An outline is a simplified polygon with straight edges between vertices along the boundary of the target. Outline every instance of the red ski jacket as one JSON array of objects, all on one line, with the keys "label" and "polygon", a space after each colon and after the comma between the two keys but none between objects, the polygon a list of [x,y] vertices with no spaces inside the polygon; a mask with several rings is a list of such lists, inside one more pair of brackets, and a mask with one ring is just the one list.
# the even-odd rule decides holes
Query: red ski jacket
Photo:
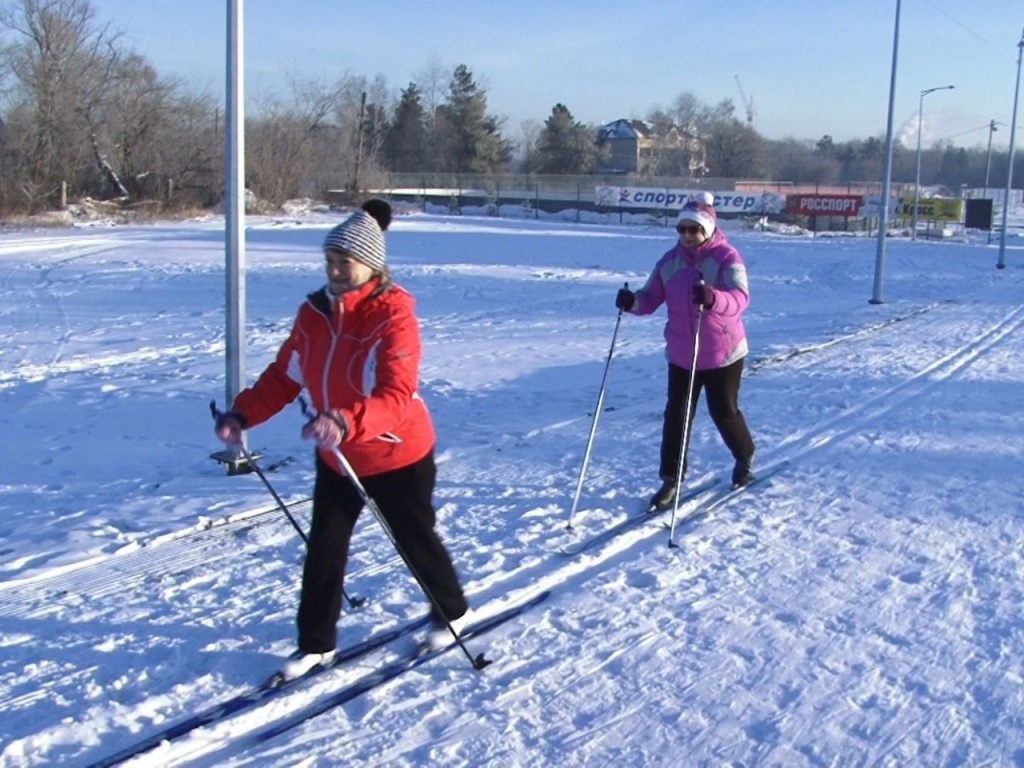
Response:
[{"label": "red ski jacket", "polygon": [[[421,346],[418,322],[414,314],[415,301],[409,293],[394,284],[374,295],[380,281],[373,279],[365,285],[336,299],[324,288],[309,295],[299,310],[290,334],[273,361],[252,386],[239,394],[233,405],[250,427],[264,422],[296,399],[304,387],[317,411],[329,411],[344,421],[348,429],[340,449],[358,476],[370,476],[407,466],[425,457],[434,446],[435,436],[429,413],[417,391]],[[317,448],[325,462],[343,474],[332,452]]]}]

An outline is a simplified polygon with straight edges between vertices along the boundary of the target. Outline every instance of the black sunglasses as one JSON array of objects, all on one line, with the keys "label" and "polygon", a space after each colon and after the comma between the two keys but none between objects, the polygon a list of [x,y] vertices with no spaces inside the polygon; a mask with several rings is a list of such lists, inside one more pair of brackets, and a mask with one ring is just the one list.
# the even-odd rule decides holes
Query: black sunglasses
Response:
[{"label": "black sunglasses", "polygon": [[685,225],[681,224],[676,227],[677,232],[684,234],[697,234],[703,231],[701,226],[697,225]]}]

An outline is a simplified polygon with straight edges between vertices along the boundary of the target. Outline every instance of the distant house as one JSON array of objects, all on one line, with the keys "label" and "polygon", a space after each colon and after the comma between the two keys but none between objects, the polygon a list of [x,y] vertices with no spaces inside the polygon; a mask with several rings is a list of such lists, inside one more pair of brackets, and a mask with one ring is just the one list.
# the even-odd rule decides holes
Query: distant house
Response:
[{"label": "distant house", "polygon": [[653,130],[649,123],[638,120],[619,119],[598,127],[597,143],[599,148],[606,151],[600,172],[604,173],[621,174],[637,173],[642,166],[642,155],[653,147]]},{"label": "distant house", "polygon": [[619,119],[598,127],[596,143],[603,152],[603,160],[598,172],[610,174],[636,174],[644,176],[661,175],[681,175],[700,176],[706,173],[704,161],[705,154],[703,142],[694,136],[688,135],[672,125],[660,130],[650,123],[642,120]]}]

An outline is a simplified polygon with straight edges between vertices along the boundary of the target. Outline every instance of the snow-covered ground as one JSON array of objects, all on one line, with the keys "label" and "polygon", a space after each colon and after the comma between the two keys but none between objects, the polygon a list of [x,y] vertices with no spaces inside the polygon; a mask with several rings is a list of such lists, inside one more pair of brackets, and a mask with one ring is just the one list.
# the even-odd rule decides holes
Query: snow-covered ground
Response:
[{"label": "snow-covered ground", "polygon": [[[813,238],[730,231],[748,265],[753,296],[746,321],[752,350],[741,398],[763,470],[788,459],[782,472],[706,514],[684,506],[671,550],[660,518],[574,558],[558,549],[640,513],[655,484],[665,382],[663,316],[623,319],[573,534],[565,530],[615,324],[614,295],[624,280],[637,287],[670,241],[669,229],[416,215],[399,217],[387,235],[394,276],[417,297],[425,349],[421,384],[439,434],[439,524],[476,610],[485,613],[551,589],[549,600],[469,645],[495,662],[477,673],[458,648],[268,741],[246,737],[380,667],[391,650],[320,677],[297,692],[159,747],[132,765],[676,766],[681,765],[1024,765],[1024,572],[1021,462],[1024,458],[1024,248],[1014,241],[999,271],[994,243],[889,241],[883,305],[871,305],[876,243],[873,238]],[[91,765],[265,679],[291,649],[303,543],[255,475],[230,477],[214,462],[209,400],[225,400],[223,221],[212,219],[186,223],[0,232],[0,765]],[[338,214],[249,220],[247,328],[250,380],[271,359],[304,295],[322,284],[321,238]],[[343,647],[423,614],[426,603],[368,513],[356,531],[346,589],[369,603],[343,616],[338,635]],[[297,405],[249,435],[278,492],[305,522],[313,463]],[[688,486],[729,474],[731,462],[702,406],[695,425]]]}]

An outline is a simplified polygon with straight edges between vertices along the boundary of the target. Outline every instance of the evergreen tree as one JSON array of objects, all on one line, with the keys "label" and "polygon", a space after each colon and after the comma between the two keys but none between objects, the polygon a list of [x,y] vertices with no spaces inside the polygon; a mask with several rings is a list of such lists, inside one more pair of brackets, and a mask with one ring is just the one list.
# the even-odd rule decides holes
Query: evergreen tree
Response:
[{"label": "evergreen tree", "polygon": [[538,138],[537,149],[537,169],[539,173],[554,174],[579,174],[590,173],[595,166],[596,150],[591,129],[575,120],[567,107],[560,103],[555,105]]},{"label": "evergreen tree", "polygon": [[822,138],[818,140],[815,146],[815,153],[822,157],[829,158],[835,157],[837,152],[836,146],[831,136],[827,134],[822,136]]},{"label": "evergreen tree", "polygon": [[461,64],[456,67],[450,84],[448,101],[439,107],[438,133],[437,139],[441,148],[442,170],[458,173],[496,173],[503,170],[511,157],[511,146],[500,134],[500,120],[487,114],[487,104],[486,93],[477,86],[468,68]]},{"label": "evergreen tree", "polygon": [[387,166],[390,170],[397,172],[420,172],[426,170],[428,139],[426,116],[422,103],[421,94],[415,83],[410,83],[408,87],[401,91],[400,99],[395,109],[394,116],[385,136],[384,153]]}]

